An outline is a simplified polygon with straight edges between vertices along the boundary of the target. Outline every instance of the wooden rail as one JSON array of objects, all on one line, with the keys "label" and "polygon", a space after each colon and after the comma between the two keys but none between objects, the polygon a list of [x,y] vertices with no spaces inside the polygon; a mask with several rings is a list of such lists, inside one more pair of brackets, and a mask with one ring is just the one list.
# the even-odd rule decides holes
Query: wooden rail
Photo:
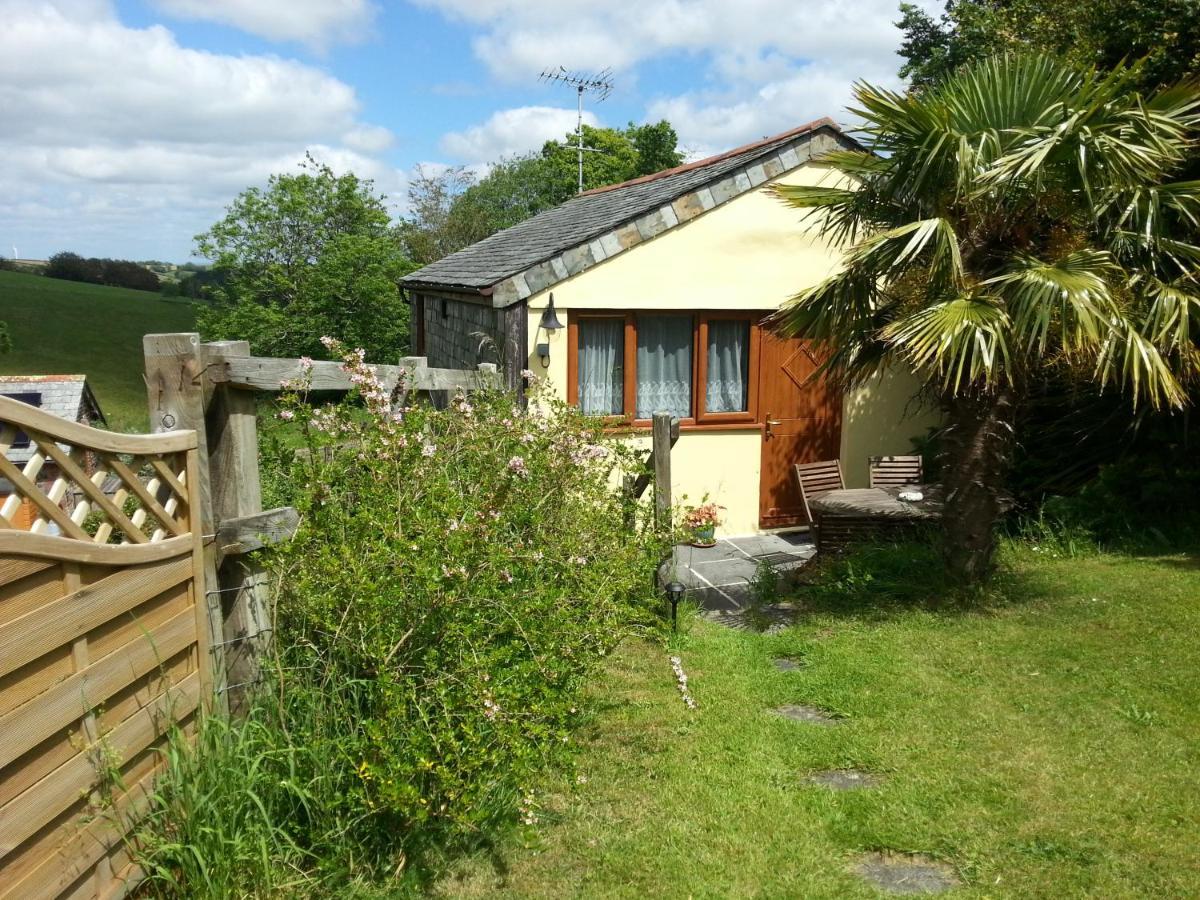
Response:
[{"label": "wooden rail", "polygon": [[[298,360],[255,357],[230,357],[223,359],[210,358],[210,364],[216,363],[207,375],[213,384],[226,384],[235,388],[269,392],[279,391],[284,384],[297,382],[303,377],[309,378],[313,391],[350,391],[354,386],[340,363],[329,361],[314,361],[309,368],[303,368]],[[425,357],[406,358],[400,365],[373,365],[377,375],[390,391],[398,387],[411,391],[470,391],[485,387],[501,387],[497,366],[493,364],[481,364],[476,371],[430,368]]]}]

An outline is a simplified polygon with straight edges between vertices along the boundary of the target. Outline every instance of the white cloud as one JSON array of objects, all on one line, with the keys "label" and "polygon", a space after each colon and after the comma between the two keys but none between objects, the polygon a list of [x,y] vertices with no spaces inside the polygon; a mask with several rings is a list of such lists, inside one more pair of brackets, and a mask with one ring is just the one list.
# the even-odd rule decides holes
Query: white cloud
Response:
[{"label": "white cloud", "polygon": [[181,260],[190,250],[190,236],[210,225],[236,193],[251,184],[262,184],[271,173],[293,170],[307,149],[335,168],[375,178],[381,190],[402,193],[404,177],[376,157],[393,139],[388,130],[360,120],[358,97],[349,85],[315,68],[272,56],[229,56],[185,48],[165,27],[131,28],[121,24],[110,4],[91,0],[62,0],[52,3],[0,0],[0,190],[0,247],[15,243],[30,254],[69,249],[91,254],[156,256]]},{"label": "white cloud", "polygon": [[[600,5],[591,0],[416,0],[482,32],[472,42],[476,55],[498,79],[521,81],[558,64],[584,71],[614,67],[618,91],[632,92],[639,64],[670,58],[688,69],[696,86],[679,95],[651,98],[646,118],[666,117],[674,123],[683,145],[698,152],[720,150],[824,116],[842,117],[853,80],[864,77],[877,82],[897,84],[899,33],[893,23],[900,17],[896,0],[655,0],[612,0]],[[941,0],[919,0],[918,4],[936,13]]]},{"label": "white cloud", "polygon": [[657,99],[648,104],[647,115],[652,120],[664,118],[673,124],[687,146],[699,156],[709,155],[828,116],[843,126],[854,125],[845,109],[851,98],[852,82],[861,75],[876,84],[897,87],[901,83],[894,73],[880,70],[874,72],[848,71],[836,66],[813,63],[799,66],[777,80],[768,81],[756,89],[729,92],[702,91]]},{"label": "white cloud", "polygon": [[[485,29],[475,45],[478,54],[497,76],[521,80],[545,67],[560,64],[583,69],[611,66],[621,69],[671,51],[737,54],[779,53],[795,59],[894,59],[898,35],[892,23],[900,16],[894,0],[730,0],[667,0],[648,4],[642,0],[611,0],[603,4],[582,0],[418,0],[423,5]],[[936,0],[926,0],[926,5],[937,8]]]},{"label": "white cloud", "polygon": [[367,0],[153,0],[155,6],[169,15],[184,19],[210,21],[231,26],[273,41],[301,43],[322,51],[333,44],[353,42],[363,39],[368,33],[377,11],[375,4]]},{"label": "white cloud", "polygon": [[[529,106],[498,111],[481,124],[461,131],[448,133],[442,139],[440,145],[443,152],[461,162],[479,164],[494,162],[501,158],[538,149],[549,139],[561,139],[566,133],[575,131],[578,111],[572,109],[538,106]],[[583,117],[584,123],[594,127],[598,121],[591,112],[585,111]]]}]

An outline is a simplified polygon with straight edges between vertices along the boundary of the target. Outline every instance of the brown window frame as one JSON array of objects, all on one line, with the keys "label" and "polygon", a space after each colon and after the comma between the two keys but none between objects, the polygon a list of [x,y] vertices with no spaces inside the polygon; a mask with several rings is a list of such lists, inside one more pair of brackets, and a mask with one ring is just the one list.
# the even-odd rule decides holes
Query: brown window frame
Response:
[{"label": "brown window frame", "polygon": [[[692,401],[690,414],[680,419],[681,426],[693,429],[744,429],[762,425],[758,421],[758,369],[761,338],[761,320],[766,313],[713,310],[691,312],[642,309],[624,311],[602,310],[568,310],[567,335],[567,399],[571,405],[578,406],[579,322],[590,319],[619,319],[624,322],[623,415],[603,417],[613,425],[626,424],[638,429],[650,428],[651,419],[636,419],[637,361],[637,316],[642,315],[689,317],[692,321]],[[749,321],[750,331],[748,362],[747,410],[736,412],[709,413],[704,407],[706,394],[708,325],[713,320]]]}]

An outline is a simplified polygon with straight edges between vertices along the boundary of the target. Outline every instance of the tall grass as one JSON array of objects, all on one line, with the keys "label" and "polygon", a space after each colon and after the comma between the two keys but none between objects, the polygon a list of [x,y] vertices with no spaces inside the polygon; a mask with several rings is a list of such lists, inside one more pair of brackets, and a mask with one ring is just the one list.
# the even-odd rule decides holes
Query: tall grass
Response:
[{"label": "tall grass", "polygon": [[[150,798],[150,811],[140,821],[133,840],[134,851],[147,876],[145,888],[154,897],[209,898],[284,896],[322,896],[360,889],[381,878],[421,876],[407,871],[399,835],[362,827],[364,820],[381,818],[380,811],[353,804],[347,778],[354,768],[337,756],[345,734],[358,728],[354,709],[362,705],[363,683],[330,683],[329,672],[312,668],[285,670],[281,658],[273,680],[263,685],[246,717],[237,720],[209,714],[200,720],[193,737],[174,728],[164,751],[164,770]],[[363,843],[363,833],[377,835],[374,843]],[[389,885],[393,891],[405,888],[405,879]],[[281,657],[295,657],[295,647]]]},{"label": "tall grass", "polygon": [[314,785],[304,783],[296,757],[304,749],[290,746],[276,724],[265,719],[260,708],[244,721],[233,722],[211,715],[199,723],[193,744],[179,729],[171,733],[165,754],[165,771],[151,797],[150,811],[135,834],[136,853],[147,876],[147,889],[159,896],[222,898],[289,891],[311,883],[311,854],[296,842],[295,825],[312,801]]}]

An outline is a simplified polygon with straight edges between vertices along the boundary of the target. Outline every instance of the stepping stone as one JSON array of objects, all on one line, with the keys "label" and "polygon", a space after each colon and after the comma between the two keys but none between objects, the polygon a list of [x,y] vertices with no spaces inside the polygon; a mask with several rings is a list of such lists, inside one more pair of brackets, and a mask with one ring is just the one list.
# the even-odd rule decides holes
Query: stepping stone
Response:
[{"label": "stepping stone", "polygon": [[840,720],[832,716],[826,711],[816,707],[804,705],[784,705],[771,711],[776,715],[797,721],[824,726],[835,726],[840,724]]},{"label": "stepping stone", "polygon": [[774,667],[780,671],[794,671],[802,669],[804,665],[801,661],[789,658],[777,658],[773,660]]},{"label": "stepping stone", "polygon": [[845,770],[830,770],[811,774],[807,779],[810,783],[826,787],[836,791],[843,791],[876,787],[881,781],[880,777],[870,773],[852,769]]},{"label": "stepping stone", "polygon": [[864,855],[856,867],[857,873],[873,886],[887,893],[912,895],[942,893],[961,886],[961,882],[952,866],[921,854],[908,854],[889,851],[877,851]]}]

